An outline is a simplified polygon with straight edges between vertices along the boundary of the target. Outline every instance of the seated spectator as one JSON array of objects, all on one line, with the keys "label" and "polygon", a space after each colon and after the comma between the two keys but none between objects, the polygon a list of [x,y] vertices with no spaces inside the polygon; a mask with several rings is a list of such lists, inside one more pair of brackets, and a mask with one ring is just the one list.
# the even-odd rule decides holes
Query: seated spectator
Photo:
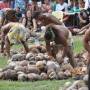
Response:
[{"label": "seated spectator", "polygon": [[51,0],[51,2],[50,2],[52,10],[55,11],[56,1],[55,0]]},{"label": "seated spectator", "polygon": [[32,14],[30,10],[27,10],[25,16],[22,21],[22,23],[25,27],[30,29],[31,31],[33,29],[35,32],[37,30],[37,26],[36,21],[32,16]]},{"label": "seated spectator", "polygon": [[50,2],[49,0],[44,0],[44,4],[42,6],[42,11],[44,12],[51,13],[52,12]]},{"label": "seated spectator", "polygon": [[31,10],[32,14],[33,12],[38,10],[37,2],[35,1],[33,1],[29,3],[27,8],[29,9],[27,10]]},{"label": "seated spectator", "polygon": [[68,9],[68,4],[63,1],[65,0],[57,0],[55,5],[54,6],[54,11],[67,11]]},{"label": "seated spectator", "polygon": [[78,1],[70,0],[70,5],[68,7],[68,11],[71,12],[78,12],[79,10],[79,5]]},{"label": "seated spectator", "polygon": [[14,10],[16,10],[16,15],[19,21],[21,19],[22,15],[22,14],[19,7],[18,7]]},{"label": "seated spectator", "polygon": [[14,4],[14,8],[20,7],[22,13],[26,12],[25,11],[25,7],[26,5],[25,4],[26,0],[13,0],[16,2]]},{"label": "seated spectator", "polygon": [[[0,10],[6,8],[10,8],[9,2],[7,0],[3,0],[4,1],[0,2]],[[0,0],[0,1],[1,1],[1,0]]]},{"label": "seated spectator", "polygon": [[84,0],[80,0],[79,4],[80,10],[83,10],[85,6],[85,4]]},{"label": "seated spectator", "polygon": [[79,13],[81,14],[78,14],[79,19],[80,21],[80,25],[81,27],[87,25],[89,22],[89,15],[90,15],[88,11],[89,10],[83,10]]}]

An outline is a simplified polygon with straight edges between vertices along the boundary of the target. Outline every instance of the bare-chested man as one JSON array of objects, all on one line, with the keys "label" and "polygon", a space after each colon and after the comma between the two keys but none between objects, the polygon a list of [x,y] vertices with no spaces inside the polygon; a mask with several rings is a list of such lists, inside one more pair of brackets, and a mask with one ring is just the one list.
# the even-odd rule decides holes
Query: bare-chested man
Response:
[{"label": "bare-chested man", "polygon": [[[27,44],[26,41],[28,39],[29,35],[30,35],[29,30],[26,29],[22,24],[15,22],[11,22],[7,24],[2,27],[3,32],[8,32],[5,36],[4,34],[5,38],[4,36],[5,47],[6,53],[9,57],[10,55],[10,45],[16,42],[20,42],[23,46],[27,54],[28,51],[29,53],[29,49]],[[3,48],[1,48],[3,51],[4,45]]]},{"label": "bare-chested man", "polygon": [[37,13],[36,18],[36,19],[41,21],[42,25],[46,26],[46,30],[44,38],[45,38],[46,46],[47,50],[49,54],[50,55],[51,55],[56,58],[56,54],[58,53],[53,53],[51,49],[53,47],[50,45],[51,44],[49,43],[54,41],[56,46],[61,45],[62,45],[64,49],[63,48],[63,53],[62,58],[64,58],[66,54],[68,56],[70,60],[70,63],[74,68],[75,66],[73,54],[71,47],[71,41],[69,43],[70,38],[71,40],[71,35],[72,36],[70,31],[65,27],[63,23],[62,23],[56,18],[52,15],[50,14],[46,14],[48,13],[43,14]]},{"label": "bare-chested man", "polygon": [[84,41],[84,47],[86,50],[87,52],[88,50],[88,65],[87,66],[89,78],[88,79],[88,86],[89,90],[90,90],[90,27],[85,33],[83,43]]}]

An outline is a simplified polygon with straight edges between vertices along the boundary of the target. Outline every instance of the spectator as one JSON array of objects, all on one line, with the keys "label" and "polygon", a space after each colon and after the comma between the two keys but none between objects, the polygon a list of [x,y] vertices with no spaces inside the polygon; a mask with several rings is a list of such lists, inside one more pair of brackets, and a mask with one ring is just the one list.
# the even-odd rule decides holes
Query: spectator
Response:
[{"label": "spectator", "polygon": [[52,10],[56,11],[55,10],[56,2],[55,0],[51,0],[50,4],[51,2],[51,6]]},{"label": "spectator", "polygon": [[51,9],[50,1],[48,0],[44,0],[44,3],[42,7],[42,11],[44,12],[51,13],[52,10]]},{"label": "spectator", "polygon": [[80,0],[79,4],[80,10],[84,9],[85,5],[85,4],[84,0]]},{"label": "spectator", "polygon": [[32,14],[30,10],[29,10],[27,11],[26,12],[24,19],[23,17],[22,23],[23,25],[31,30],[32,28],[35,32],[37,30],[37,26],[36,21],[32,16]]},{"label": "spectator", "polygon": [[15,0],[15,3],[14,8],[15,8],[19,7],[24,14],[25,8],[25,0]]},{"label": "spectator", "polygon": [[63,1],[65,0],[57,0],[56,3],[56,5],[54,5],[54,11],[67,11],[68,9],[68,4]]},{"label": "spectator", "polygon": [[78,12],[79,10],[79,4],[77,0],[76,1],[72,0],[70,0],[70,5],[68,7],[68,11],[73,12]]},{"label": "spectator", "polygon": [[90,0],[84,0],[85,4],[84,10],[85,8],[87,10],[88,8],[90,12]]},{"label": "spectator", "polygon": [[16,10],[16,15],[18,19],[19,22],[20,18],[21,20],[22,14],[19,7],[17,7]]}]

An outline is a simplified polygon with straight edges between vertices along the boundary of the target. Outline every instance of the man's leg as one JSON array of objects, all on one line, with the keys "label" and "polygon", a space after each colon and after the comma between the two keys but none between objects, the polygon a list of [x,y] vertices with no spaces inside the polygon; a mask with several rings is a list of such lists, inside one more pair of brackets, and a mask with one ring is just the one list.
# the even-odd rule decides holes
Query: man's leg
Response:
[{"label": "man's leg", "polygon": [[21,40],[21,42],[27,54],[29,51],[29,50],[28,46],[26,42]]},{"label": "man's leg", "polygon": [[3,31],[1,34],[1,53],[5,52],[4,51],[4,47],[5,41],[5,35]]},{"label": "man's leg", "polygon": [[10,56],[10,42],[8,38],[8,36],[6,36],[5,39],[5,49],[6,53],[8,56],[9,58]]},{"label": "man's leg", "polygon": [[76,67],[76,62],[75,64],[74,57],[73,50],[71,46],[68,46],[67,56],[69,57],[70,64],[74,67]]}]

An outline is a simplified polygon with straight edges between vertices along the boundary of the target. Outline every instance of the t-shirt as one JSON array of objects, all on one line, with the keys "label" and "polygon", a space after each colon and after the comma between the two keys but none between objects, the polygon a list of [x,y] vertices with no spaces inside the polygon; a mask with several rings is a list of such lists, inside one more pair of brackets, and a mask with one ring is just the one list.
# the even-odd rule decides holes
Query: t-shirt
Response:
[{"label": "t-shirt", "polygon": [[60,3],[56,4],[55,12],[56,11],[67,11],[68,9],[68,4],[64,2],[62,5]]},{"label": "t-shirt", "polygon": [[85,4],[85,9],[86,9],[90,8],[90,0],[84,0]]},{"label": "t-shirt", "polygon": [[25,0],[15,0],[15,8],[20,7],[20,9],[23,9],[21,10],[25,9]]}]

